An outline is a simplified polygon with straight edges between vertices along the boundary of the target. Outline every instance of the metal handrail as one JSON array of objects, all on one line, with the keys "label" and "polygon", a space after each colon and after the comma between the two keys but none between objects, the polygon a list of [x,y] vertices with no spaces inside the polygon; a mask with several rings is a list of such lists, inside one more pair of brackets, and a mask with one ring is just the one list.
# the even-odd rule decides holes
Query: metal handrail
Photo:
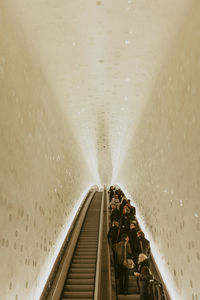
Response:
[{"label": "metal handrail", "polygon": [[[109,283],[108,281],[109,289],[109,300],[116,300],[117,298],[116,293],[115,276],[114,277],[113,285],[112,283],[111,264],[111,260],[110,245],[111,244],[107,243],[108,259],[108,277]],[[110,224],[108,212],[109,204],[108,193],[106,189],[106,206],[107,222],[107,233],[108,233],[110,226],[109,226]]]},{"label": "metal handrail", "polygon": [[[169,294],[168,290],[165,284],[161,274],[158,267],[154,257],[151,251],[150,254],[150,258],[158,275],[159,282],[160,282],[162,286],[164,291],[165,297],[166,300],[170,300],[171,298]],[[153,275],[155,275],[154,273]],[[157,278],[156,279],[157,281]]]},{"label": "metal handrail", "polygon": [[101,263],[102,243],[103,225],[103,218],[104,200],[104,195],[105,191],[103,191],[101,207],[100,216],[99,230],[99,234],[97,254],[96,272],[95,277],[95,285],[94,296],[94,300],[99,300],[100,291],[101,273]]}]

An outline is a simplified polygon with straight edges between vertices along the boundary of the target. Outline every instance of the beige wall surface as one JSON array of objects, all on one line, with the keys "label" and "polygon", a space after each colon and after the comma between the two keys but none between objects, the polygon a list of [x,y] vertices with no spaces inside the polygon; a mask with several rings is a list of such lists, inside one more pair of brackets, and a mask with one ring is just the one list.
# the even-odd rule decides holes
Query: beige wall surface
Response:
[{"label": "beige wall surface", "polygon": [[199,52],[200,4],[195,0],[146,0],[108,1],[78,0],[71,1],[39,0],[1,0],[0,5],[0,229],[0,299],[19,300],[38,300],[39,296],[78,203],[85,191],[91,184],[110,183],[111,179],[125,188],[134,200],[138,210],[138,214],[148,236],[163,276],[170,290],[173,300],[200,300],[199,280],[200,258],[199,232],[200,228],[199,185],[199,131],[200,61]]},{"label": "beige wall surface", "polygon": [[26,44],[23,35],[18,28],[7,15],[5,11],[1,11],[0,28],[1,43],[0,48],[0,263],[1,267],[0,276],[0,300],[37,300],[48,276],[60,246],[65,236],[73,212],[81,200],[81,195],[92,182],[92,178],[83,159],[82,154],[58,105],[55,97],[47,80],[43,77],[43,73]]},{"label": "beige wall surface", "polygon": [[[163,264],[162,275],[168,284],[171,278],[170,292],[174,300],[182,299],[189,300],[200,299],[200,203],[199,199],[200,191],[200,72],[200,5],[196,2],[192,10],[171,46],[171,51],[166,54],[166,59],[161,68],[160,73],[140,120],[139,124],[127,151],[124,163],[119,173],[118,181],[129,193],[133,198],[136,205],[144,228],[155,247],[156,252],[160,257],[159,263]],[[172,289],[175,284],[175,290]]]}]

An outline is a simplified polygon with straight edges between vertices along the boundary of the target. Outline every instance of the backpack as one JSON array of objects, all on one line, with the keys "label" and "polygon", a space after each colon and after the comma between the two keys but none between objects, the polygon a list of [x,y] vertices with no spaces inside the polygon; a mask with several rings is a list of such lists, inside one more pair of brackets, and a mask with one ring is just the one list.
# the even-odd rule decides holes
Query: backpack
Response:
[{"label": "backpack", "polygon": [[166,300],[166,299],[163,288],[162,283],[154,279],[150,280],[147,288],[148,290],[148,300]]}]

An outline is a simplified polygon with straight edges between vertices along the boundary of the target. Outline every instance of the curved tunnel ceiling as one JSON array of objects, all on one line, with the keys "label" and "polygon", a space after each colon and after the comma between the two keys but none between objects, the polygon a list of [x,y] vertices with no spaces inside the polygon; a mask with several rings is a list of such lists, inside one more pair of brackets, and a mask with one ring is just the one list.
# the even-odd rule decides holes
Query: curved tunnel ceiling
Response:
[{"label": "curved tunnel ceiling", "polygon": [[38,0],[30,1],[25,0],[11,1],[6,0],[4,4],[10,11],[13,22],[21,26],[21,30],[26,40],[33,58],[49,83],[57,99],[57,103],[66,114],[66,118],[82,150],[84,155],[96,178],[97,182],[108,183],[115,178],[123,161],[126,150],[137,126],[138,121],[156,79],[162,66],[162,62],[177,33],[190,2],[185,0],[152,1],[140,0],[132,0],[124,1],[120,0],[100,1],[83,0],[69,1]]}]

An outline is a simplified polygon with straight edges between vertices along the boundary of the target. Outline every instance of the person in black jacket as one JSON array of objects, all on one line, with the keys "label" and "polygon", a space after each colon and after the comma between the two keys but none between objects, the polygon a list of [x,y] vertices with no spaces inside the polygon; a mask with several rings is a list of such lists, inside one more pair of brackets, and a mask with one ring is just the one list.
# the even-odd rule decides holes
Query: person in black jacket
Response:
[{"label": "person in black jacket", "polygon": [[150,261],[148,257],[143,253],[140,253],[138,257],[137,272],[134,272],[134,274],[137,278],[137,284],[139,289],[140,289],[139,280],[139,278],[141,274],[142,270],[144,267],[148,267],[149,269],[150,265]]},{"label": "person in black jacket", "polygon": [[146,266],[145,265],[142,269],[141,273],[139,277],[140,293],[140,300],[150,300],[149,294],[148,293],[148,289],[149,281],[153,279],[153,277],[150,273],[150,271],[148,267]]},{"label": "person in black jacket", "polygon": [[142,268],[145,266],[147,266],[149,269],[150,265],[150,261],[148,257],[143,253],[141,253],[140,255],[139,253],[138,262],[138,270],[141,274],[142,270]]},{"label": "person in black jacket", "polygon": [[145,255],[149,257],[150,253],[150,243],[145,237],[144,233],[142,231],[138,231],[137,233],[138,241],[138,254],[141,253],[147,254]]},{"label": "person in black jacket", "polygon": [[111,207],[111,223],[114,221],[119,221],[120,215],[120,213],[118,209],[117,209],[115,204],[112,204]]},{"label": "person in black jacket", "polygon": [[130,224],[130,229],[128,235],[129,235],[129,239],[132,252],[133,256],[133,258],[135,265],[137,265],[138,257],[138,243],[137,245],[138,240],[137,233],[138,231],[135,221],[132,221]]},{"label": "person in black jacket", "polygon": [[125,195],[121,200],[120,207],[119,208],[121,217],[123,214],[123,209],[127,202]]},{"label": "person in black jacket", "polygon": [[117,221],[113,221],[112,224],[112,225],[109,230],[107,237],[108,237],[108,240],[111,240],[111,243],[114,244],[119,242],[120,240],[120,236],[121,238],[119,224]]},{"label": "person in black jacket", "polygon": [[109,200],[111,203],[111,201],[114,196],[114,188],[115,187],[111,186],[108,192],[109,194]]},{"label": "person in black jacket", "polygon": [[[113,252],[114,263],[115,269],[117,268],[116,253],[116,247],[117,243],[121,240],[121,234],[119,226],[119,223],[117,221],[113,221],[111,226],[107,235],[108,241],[111,241],[111,245]],[[117,269],[116,272],[117,274]]]}]

